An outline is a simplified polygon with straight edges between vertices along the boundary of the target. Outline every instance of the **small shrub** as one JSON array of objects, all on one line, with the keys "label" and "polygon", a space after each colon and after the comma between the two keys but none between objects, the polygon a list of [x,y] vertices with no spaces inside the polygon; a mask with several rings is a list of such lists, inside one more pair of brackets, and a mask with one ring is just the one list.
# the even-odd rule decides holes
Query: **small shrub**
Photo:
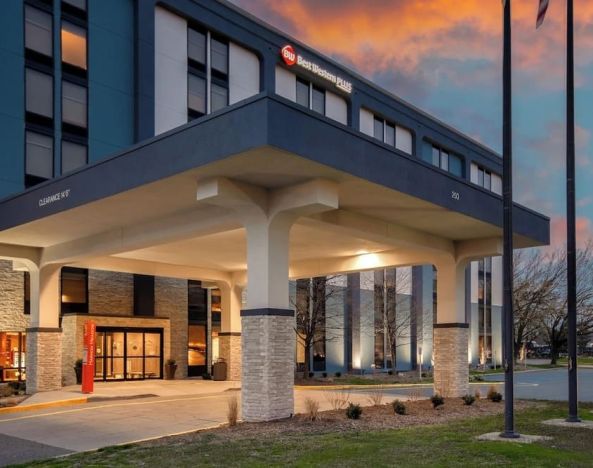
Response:
[{"label": "small shrub", "polygon": [[475,396],[474,396],[470,394],[467,394],[462,397],[462,399],[463,401],[466,406],[471,406],[476,400]]},{"label": "small shrub", "polygon": [[391,375],[389,376],[393,375],[393,370],[389,370],[388,373],[388,375]]},{"label": "small shrub", "polygon": [[502,401],[502,394],[497,390],[496,386],[492,385],[490,387],[488,391],[487,397],[490,401],[494,402],[498,402]]},{"label": "small shrub", "polygon": [[428,376],[429,375],[425,372],[422,372],[421,377],[423,378],[427,378]]},{"label": "small shrub", "polygon": [[323,372],[322,375],[323,378],[327,378],[328,375],[327,372]]},{"label": "small shrub", "polygon": [[434,409],[435,408],[436,409],[438,407],[442,405],[444,405],[444,399],[441,395],[437,393],[431,397],[431,401]]},{"label": "small shrub", "polygon": [[360,419],[360,417],[362,413],[362,409],[360,405],[358,404],[350,403],[346,410],[346,415],[348,419],[356,419],[354,420]]},{"label": "small shrub", "polygon": [[395,414],[401,415],[405,415],[406,413],[406,407],[404,403],[397,399],[392,402],[393,409]]},{"label": "small shrub", "polygon": [[479,375],[473,375],[470,377],[470,381],[477,382],[483,382],[484,380],[483,376]]},{"label": "small shrub", "polygon": [[324,392],[326,400],[328,401],[331,406],[333,410],[342,410],[346,408],[349,402],[350,398],[350,391],[343,392],[345,391],[334,391],[332,392]]},{"label": "small shrub", "polygon": [[306,418],[310,421],[315,421],[319,418],[318,412],[319,414],[319,402],[311,398],[306,398],[304,402],[305,404],[305,410]]},{"label": "small shrub", "polygon": [[77,359],[75,362],[74,367],[77,368],[82,368],[83,364],[83,359]]},{"label": "small shrub", "polygon": [[235,395],[227,400],[227,419],[229,426],[236,426],[238,418],[239,404],[238,399]]},{"label": "small shrub", "polygon": [[315,374],[313,373],[315,372],[309,372],[308,375],[309,378],[313,378]]},{"label": "small shrub", "polygon": [[174,359],[167,359],[165,364],[168,366],[172,366],[176,364],[176,360]]},{"label": "small shrub", "polygon": [[378,386],[378,388],[371,390],[370,394],[367,398],[371,406],[379,406],[382,404],[384,395],[384,390],[382,386]]},{"label": "small shrub", "polygon": [[335,375],[336,378],[340,378],[342,374],[340,373],[342,372],[336,372]]}]

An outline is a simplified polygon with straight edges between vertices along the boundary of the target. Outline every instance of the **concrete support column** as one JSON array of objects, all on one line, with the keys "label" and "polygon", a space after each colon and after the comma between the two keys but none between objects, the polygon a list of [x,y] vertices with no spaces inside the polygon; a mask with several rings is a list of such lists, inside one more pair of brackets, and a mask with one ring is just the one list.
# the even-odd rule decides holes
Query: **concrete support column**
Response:
[{"label": "concrete support column", "polygon": [[216,282],[221,292],[221,331],[219,334],[219,347],[220,357],[226,361],[227,365],[227,379],[237,381],[241,379],[241,318],[240,314],[242,305],[242,287],[236,283]]},{"label": "concrete support column", "polygon": [[296,338],[294,312],[289,307],[288,248],[288,239],[290,223],[283,221],[277,222],[248,223],[247,227],[248,277],[246,309],[241,311],[242,336],[242,403],[243,419],[250,421],[262,421],[290,417],[294,410],[294,400],[293,393]]},{"label": "concrete support column", "polygon": [[223,206],[236,212],[245,227],[247,240],[247,305],[241,312],[241,340],[242,416],[245,421],[263,421],[289,417],[294,411],[294,398],[293,394],[296,335],[294,313],[289,307],[289,232],[293,224],[299,217],[338,208],[338,185],[326,180],[316,180],[293,186],[272,190],[222,178],[199,183],[197,191],[197,201]]},{"label": "concrete support column", "polygon": [[469,383],[468,349],[469,339],[469,329],[465,319],[465,268],[466,262],[456,262],[452,260],[448,262],[442,262],[436,265],[437,269],[437,322],[434,326],[433,344],[434,354],[434,391],[446,397],[460,397],[468,393]]},{"label": "concrete support column", "polygon": [[39,269],[30,268],[30,286],[31,326],[27,331],[27,353],[26,357],[27,385],[27,393],[32,394],[42,391],[59,390],[62,385],[62,367],[61,358],[62,348],[61,343],[62,331],[59,326],[60,304],[60,265],[49,265]]}]

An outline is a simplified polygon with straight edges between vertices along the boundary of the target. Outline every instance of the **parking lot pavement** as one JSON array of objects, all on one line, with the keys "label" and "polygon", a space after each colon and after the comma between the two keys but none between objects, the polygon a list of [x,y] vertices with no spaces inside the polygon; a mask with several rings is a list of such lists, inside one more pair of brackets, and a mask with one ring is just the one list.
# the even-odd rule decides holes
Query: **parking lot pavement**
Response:
[{"label": "parking lot pavement", "polygon": [[12,464],[23,463],[38,459],[49,458],[67,454],[71,452],[62,448],[52,446],[38,443],[28,440],[3,434],[0,435],[0,466]]},{"label": "parking lot pavement", "polygon": [[[566,368],[560,368],[556,369],[549,369],[525,372],[519,372],[515,374],[515,397],[521,399],[535,399],[565,401],[568,399],[568,372]],[[583,368],[578,371],[579,400],[585,402],[593,402],[593,369],[587,368]],[[503,380],[503,375],[486,375],[484,380]]]}]

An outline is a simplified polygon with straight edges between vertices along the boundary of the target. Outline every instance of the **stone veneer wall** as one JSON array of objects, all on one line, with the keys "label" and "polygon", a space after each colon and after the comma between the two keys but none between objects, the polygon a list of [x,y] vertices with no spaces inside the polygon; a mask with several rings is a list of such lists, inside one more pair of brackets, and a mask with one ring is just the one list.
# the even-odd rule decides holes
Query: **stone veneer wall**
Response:
[{"label": "stone veneer wall", "polygon": [[175,359],[178,366],[176,377],[181,378],[187,377],[188,373],[188,301],[188,284],[187,280],[169,278],[155,277],[155,316],[169,318],[171,331],[170,354],[170,358]]},{"label": "stone veneer wall", "polygon": [[239,381],[241,378],[241,334],[223,334],[225,333],[219,335],[219,355],[227,362],[227,380]]},{"label": "stone veneer wall", "polygon": [[63,352],[61,342],[62,333],[58,330],[54,331],[29,331],[26,338],[27,342],[27,385],[26,389],[27,393],[31,394],[42,391],[60,390],[62,384],[61,371],[61,357]]},{"label": "stone veneer wall", "polygon": [[241,387],[242,409],[242,416],[245,421],[265,421],[290,417],[294,411],[294,394],[293,390],[295,361],[295,316],[259,315],[241,317],[242,329],[242,383]]},{"label": "stone veneer wall", "polygon": [[24,273],[12,271],[12,261],[0,260],[0,331],[24,331],[29,325],[29,315],[24,315]]},{"label": "stone veneer wall", "polygon": [[469,329],[465,327],[454,326],[448,327],[440,327],[436,324],[434,330],[434,384],[435,392],[439,393],[445,397],[462,397],[468,393],[469,385],[469,370],[468,357]]},{"label": "stone veneer wall", "polygon": [[106,271],[96,270],[89,270],[88,280],[89,296],[89,313],[93,314],[123,316],[133,316],[133,274]]},{"label": "stone veneer wall", "polygon": [[62,381],[63,385],[74,385],[76,382],[73,367],[76,359],[82,358],[83,348],[83,333],[85,320],[93,320],[98,327],[122,327],[145,328],[163,328],[163,359],[166,360],[171,356],[171,329],[169,319],[165,318],[133,317],[120,317],[108,316],[79,314],[81,315],[65,315],[62,319],[62,327],[63,331],[62,336]]}]

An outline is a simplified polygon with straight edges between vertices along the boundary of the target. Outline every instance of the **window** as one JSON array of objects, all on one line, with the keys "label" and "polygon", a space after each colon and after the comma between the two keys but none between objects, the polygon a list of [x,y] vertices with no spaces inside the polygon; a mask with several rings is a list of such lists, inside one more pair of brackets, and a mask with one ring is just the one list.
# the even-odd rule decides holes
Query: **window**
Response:
[{"label": "window", "polygon": [[33,132],[27,130],[26,135],[26,162],[25,166],[26,178],[26,186],[29,187],[43,181],[53,177],[53,139],[48,136]]},{"label": "window", "polygon": [[62,141],[62,175],[82,167],[87,164],[87,146],[68,141]]},{"label": "window", "polygon": [[188,79],[188,106],[193,118],[206,114],[206,80],[193,74],[189,74]]},{"label": "window", "polygon": [[309,108],[309,84],[307,81],[297,78],[296,85],[296,102],[300,105]]},{"label": "window", "polygon": [[133,277],[134,293],[134,315],[139,316],[154,316],[155,312],[154,308],[155,300],[155,281],[154,276],[140,275],[135,274]]},{"label": "window", "polygon": [[62,122],[82,128],[87,128],[87,88],[67,81],[62,81]]},{"label": "window", "polygon": [[61,271],[61,313],[88,313],[88,270],[68,267],[63,267]]},{"label": "window", "polygon": [[228,89],[222,86],[212,83],[211,88],[211,111],[214,112],[223,108],[228,105]]},{"label": "window", "polygon": [[298,77],[296,79],[296,103],[302,106],[324,115],[326,110],[326,95],[324,89],[315,85],[308,81]]},{"label": "window", "polygon": [[312,110],[321,114],[325,115],[325,92],[323,89],[313,86],[312,89]]},{"label": "window", "polygon": [[206,34],[203,33],[191,28],[188,28],[188,58],[200,64],[206,65]]},{"label": "window", "polygon": [[[229,85],[228,80],[229,62],[229,45],[221,39],[213,38],[209,32],[189,27],[188,32],[188,44],[187,48],[188,62],[188,120],[193,120],[209,113],[218,111],[229,105]],[[207,53],[209,44],[210,54]]]},{"label": "window", "polygon": [[24,272],[23,276],[24,296],[24,314],[29,315],[30,313],[30,296],[31,298],[30,289],[30,273],[28,272]]},{"label": "window", "polygon": [[464,177],[464,162],[463,158],[431,143],[427,143],[425,146],[426,150],[426,154],[430,154],[425,159],[432,163],[431,164],[459,177]]},{"label": "window", "polygon": [[62,0],[62,3],[66,5],[70,6],[82,11],[86,11],[87,7],[86,2],[86,0]]},{"label": "window", "polygon": [[[375,116],[368,111],[361,109],[361,118],[368,118],[369,114],[373,119],[373,131],[372,135],[374,138],[408,154],[412,154],[412,136],[410,131],[393,123],[389,122],[378,116]],[[361,131],[365,132],[361,125]]]},{"label": "window", "polygon": [[212,38],[211,41],[211,64],[212,70],[220,73],[226,75],[228,74],[228,44],[224,43],[219,40]]},{"label": "window", "polygon": [[502,180],[501,176],[474,163],[471,163],[471,171],[470,178],[471,182],[500,195],[502,194]]},{"label": "window", "polygon": [[61,50],[62,56],[62,62],[66,64],[82,70],[87,70],[87,43],[86,30],[79,26],[73,24],[67,21],[63,21],[62,24],[61,36],[62,46]]},{"label": "window", "polygon": [[207,371],[207,359],[208,351],[207,347],[208,319],[208,290],[201,287],[201,282],[190,280],[188,282],[188,376],[195,376],[200,375]]},{"label": "window", "polygon": [[51,119],[53,118],[53,76],[28,68],[26,70],[26,111],[41,116]]},{"label": "window", "polygon": [[52,21],[52,15],[31,6],[25,4],[25,48],[29,50],[43,55],[49,57],[53,56]]},{"label": "window", "polygon": [[21,381],[26,379],[25,367],[26,359],[26,334],[18,332],[0,332],[0,382]]}]

